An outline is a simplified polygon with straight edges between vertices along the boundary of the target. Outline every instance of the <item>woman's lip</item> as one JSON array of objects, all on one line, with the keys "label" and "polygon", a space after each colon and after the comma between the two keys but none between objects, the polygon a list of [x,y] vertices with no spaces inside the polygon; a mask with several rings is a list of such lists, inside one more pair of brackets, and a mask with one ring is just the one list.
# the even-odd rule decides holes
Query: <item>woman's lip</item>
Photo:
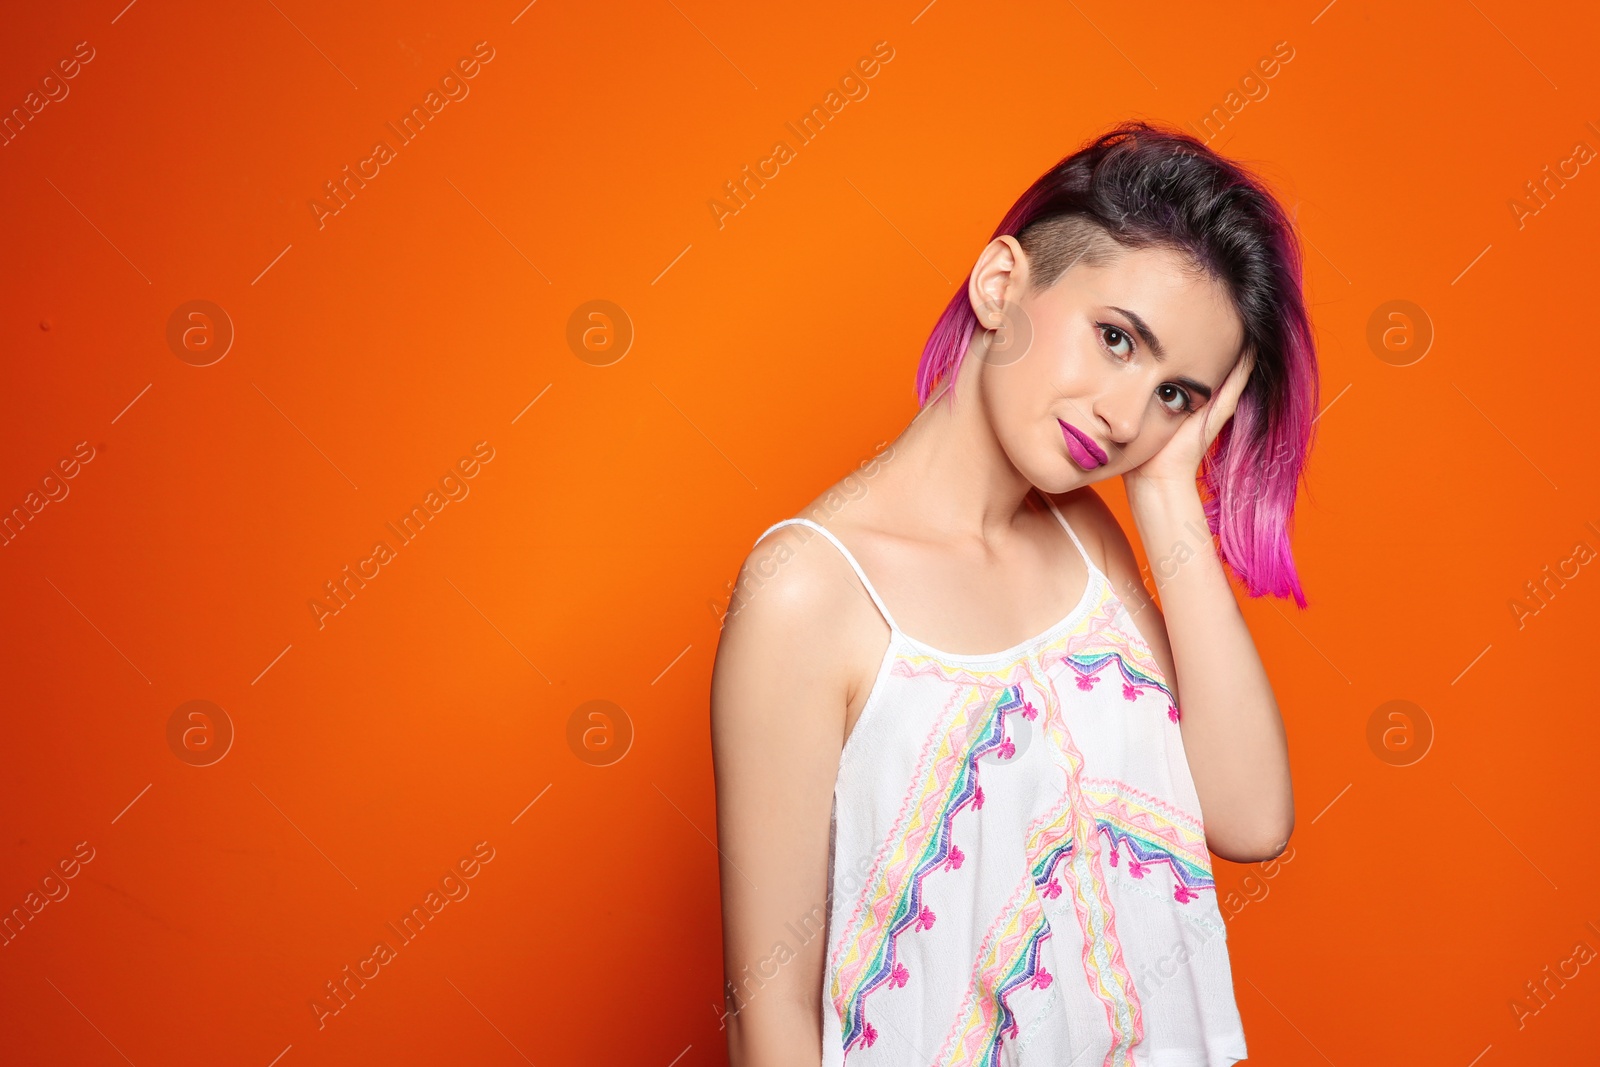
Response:
[{"label": "woman's lip", "polygon": [[1084,432],[1058,418],[1069,452],[1074,460],[1085,469],[1094,469],[1105,464],[1108,458],[1106,453]]}]

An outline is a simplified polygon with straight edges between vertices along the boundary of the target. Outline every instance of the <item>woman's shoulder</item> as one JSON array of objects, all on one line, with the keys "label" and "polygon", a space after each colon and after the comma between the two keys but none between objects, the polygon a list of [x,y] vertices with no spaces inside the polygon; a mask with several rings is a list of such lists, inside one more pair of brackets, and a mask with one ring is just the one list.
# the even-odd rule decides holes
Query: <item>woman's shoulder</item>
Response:
[{"label": "woman's shoulder", "polygon": [[784,524],[766,533],[749,549],[742,563],[729,608],[729,616],[753,610],[759,602],[770,606],[766,614],[807,615],[814,609],[827,607],[833,598],[830,579],[835,569],[825,557],[830,552],[837,556],[837,550],[825,545],[819,550],[815,543],[823,539],[815,529],[802,522],[783,520]]},{"label": "woman's shoulder", "polygon": [[789,522],[764,535],[745,555],[724,618],[724,632],[734,628],[756,635],[769,636],[791,646],[795,654],[826,653],[843,638],[852,636],[850,623],[864,602],[869,612],[872,605],[858,589],[847,560],[822,532],[802,522]]},{"label": "woman's shoulder", "polygon": [[770,723],[782,718],[799,731],[819,730],[842,741],[848,728],[848,709],[870,674],[862,657],[883,625],[841,553],[823,535],[805,524],[791,523],[765,534],[746,554],[719,632],[712,681],[712,715],[714,723]]}]

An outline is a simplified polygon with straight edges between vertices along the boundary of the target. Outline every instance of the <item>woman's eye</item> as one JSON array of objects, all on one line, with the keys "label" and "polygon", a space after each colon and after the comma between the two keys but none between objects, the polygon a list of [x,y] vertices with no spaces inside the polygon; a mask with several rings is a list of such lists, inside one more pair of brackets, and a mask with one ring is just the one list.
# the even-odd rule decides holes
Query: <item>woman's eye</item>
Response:
[{"label": "woman's eye", "polygon": [[1109,348],[1115,353],[1118,345],[1126,344],[1128,348],[1127,353],[1118,353],[1124,356],[1131,355],[1133,348],[1132,338],[1124,331],[1114,325],[1102,323],[1099,327],[1103,339]]},{"label": "woman's eye", "polygon": [[1190,397],[1186,390],[1171,383],[1163,383],[1157,390],[1157,395],[1160,402],[1176,415],[1190,411]]}]

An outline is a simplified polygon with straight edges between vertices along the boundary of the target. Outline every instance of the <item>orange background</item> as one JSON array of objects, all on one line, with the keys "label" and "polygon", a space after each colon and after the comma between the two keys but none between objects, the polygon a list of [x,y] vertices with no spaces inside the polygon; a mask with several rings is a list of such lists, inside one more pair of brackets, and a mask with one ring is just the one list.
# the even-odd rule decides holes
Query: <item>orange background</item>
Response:
[{"label": "orange background", "polygon": [[[95,55],[0,151],[3,509],[21,506],[80,441],[95,455],[0,551],[5,677],[0,908],[17,908],[81,841],[95,857],[0,950],[1,1059],[26,1064],[403,1063],[707,1065],[725,1062],[717,864],[706,694],[726,586],[754,539],[906,425],[920,345],[1004,210],[1041,171],[1124,116],[1194,125],[1284,40],[1295,55],[1211,142],[1227,155],[1261,166],[1302,224],[1326,404],[1295,539],[1312,606],[1244,604],[1288,722],[1299,814],[1291,861],[1266,872],[1217,861],[1219,892],[1251,900],[1229,920],[1236,990],[1254,1063],[1535,1064],[1585,1056],[1600,995],[1593,962],[1534,1001],[1524,986],[1600,940],[1593,825],[1595,564],[1584,565],[1519,624],[1510,601],[1599,535],[1590,313],[1600,180],[1590,163],[1520,223],[1509,201],[1600,133],[1594,12],[1483,0],[1462,4],[932,4],[560,3],[217,4],[114,1],[16,7],[0,40],[0,109],[10,112],[83,40]],[[895,54],[824,130],[720,229],[708,205],[882,40]],[[481,440],[495,456],[337,615],[319,620],[308,605]],[[321,227],[310,204],[482,40],[495,52],[454,100]],[[482,841],[495,857],[335,1016],[310,1005]],[[168,318],[194,298],[220,305],[237,335],[222,360],[197,368],[168,347]],[[190,699],[222,707],[237,734],[219,763],[192,767],[168,744],[168,719]],[[636,333],[622,360],[596,367],[567,345],[568,317],[594,298],[616,303]],[[1427,356],[1406,367],[1380,358],[1366,337],[1375,308],[1412,300],[1436,331]],[[591,699],[620,705],[634,736],[621,761],[593,767],[569,744],[568,719]],[[1435,735],[1421,761],[1395,767],[1368,743],[1368,720],[1388,700],[1414,701]]]}]

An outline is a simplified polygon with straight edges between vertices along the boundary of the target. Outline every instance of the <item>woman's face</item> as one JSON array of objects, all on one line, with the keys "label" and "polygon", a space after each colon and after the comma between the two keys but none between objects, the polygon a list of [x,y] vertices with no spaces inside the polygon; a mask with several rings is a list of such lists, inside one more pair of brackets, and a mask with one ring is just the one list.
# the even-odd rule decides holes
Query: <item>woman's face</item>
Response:
[{"label": "woman's face", "polygon": [[968,288],[982,327],[1002,326],[989,350],[975,349],[968,357],[983,360],[979,394],[992,427],[1013,465],[1039,490],[1060,493],[1131,470],[1160,451],[1186,419],[1201,418],[1242,351],[1243,327],[1222,285],[1194,268],[1185,256],[1167,249],[1119,249],[1109,261],[1094,267],[1080,260],[1044,291],[1030,291],[1025,256],[1013,237],[995,238],[981,256]]}]

